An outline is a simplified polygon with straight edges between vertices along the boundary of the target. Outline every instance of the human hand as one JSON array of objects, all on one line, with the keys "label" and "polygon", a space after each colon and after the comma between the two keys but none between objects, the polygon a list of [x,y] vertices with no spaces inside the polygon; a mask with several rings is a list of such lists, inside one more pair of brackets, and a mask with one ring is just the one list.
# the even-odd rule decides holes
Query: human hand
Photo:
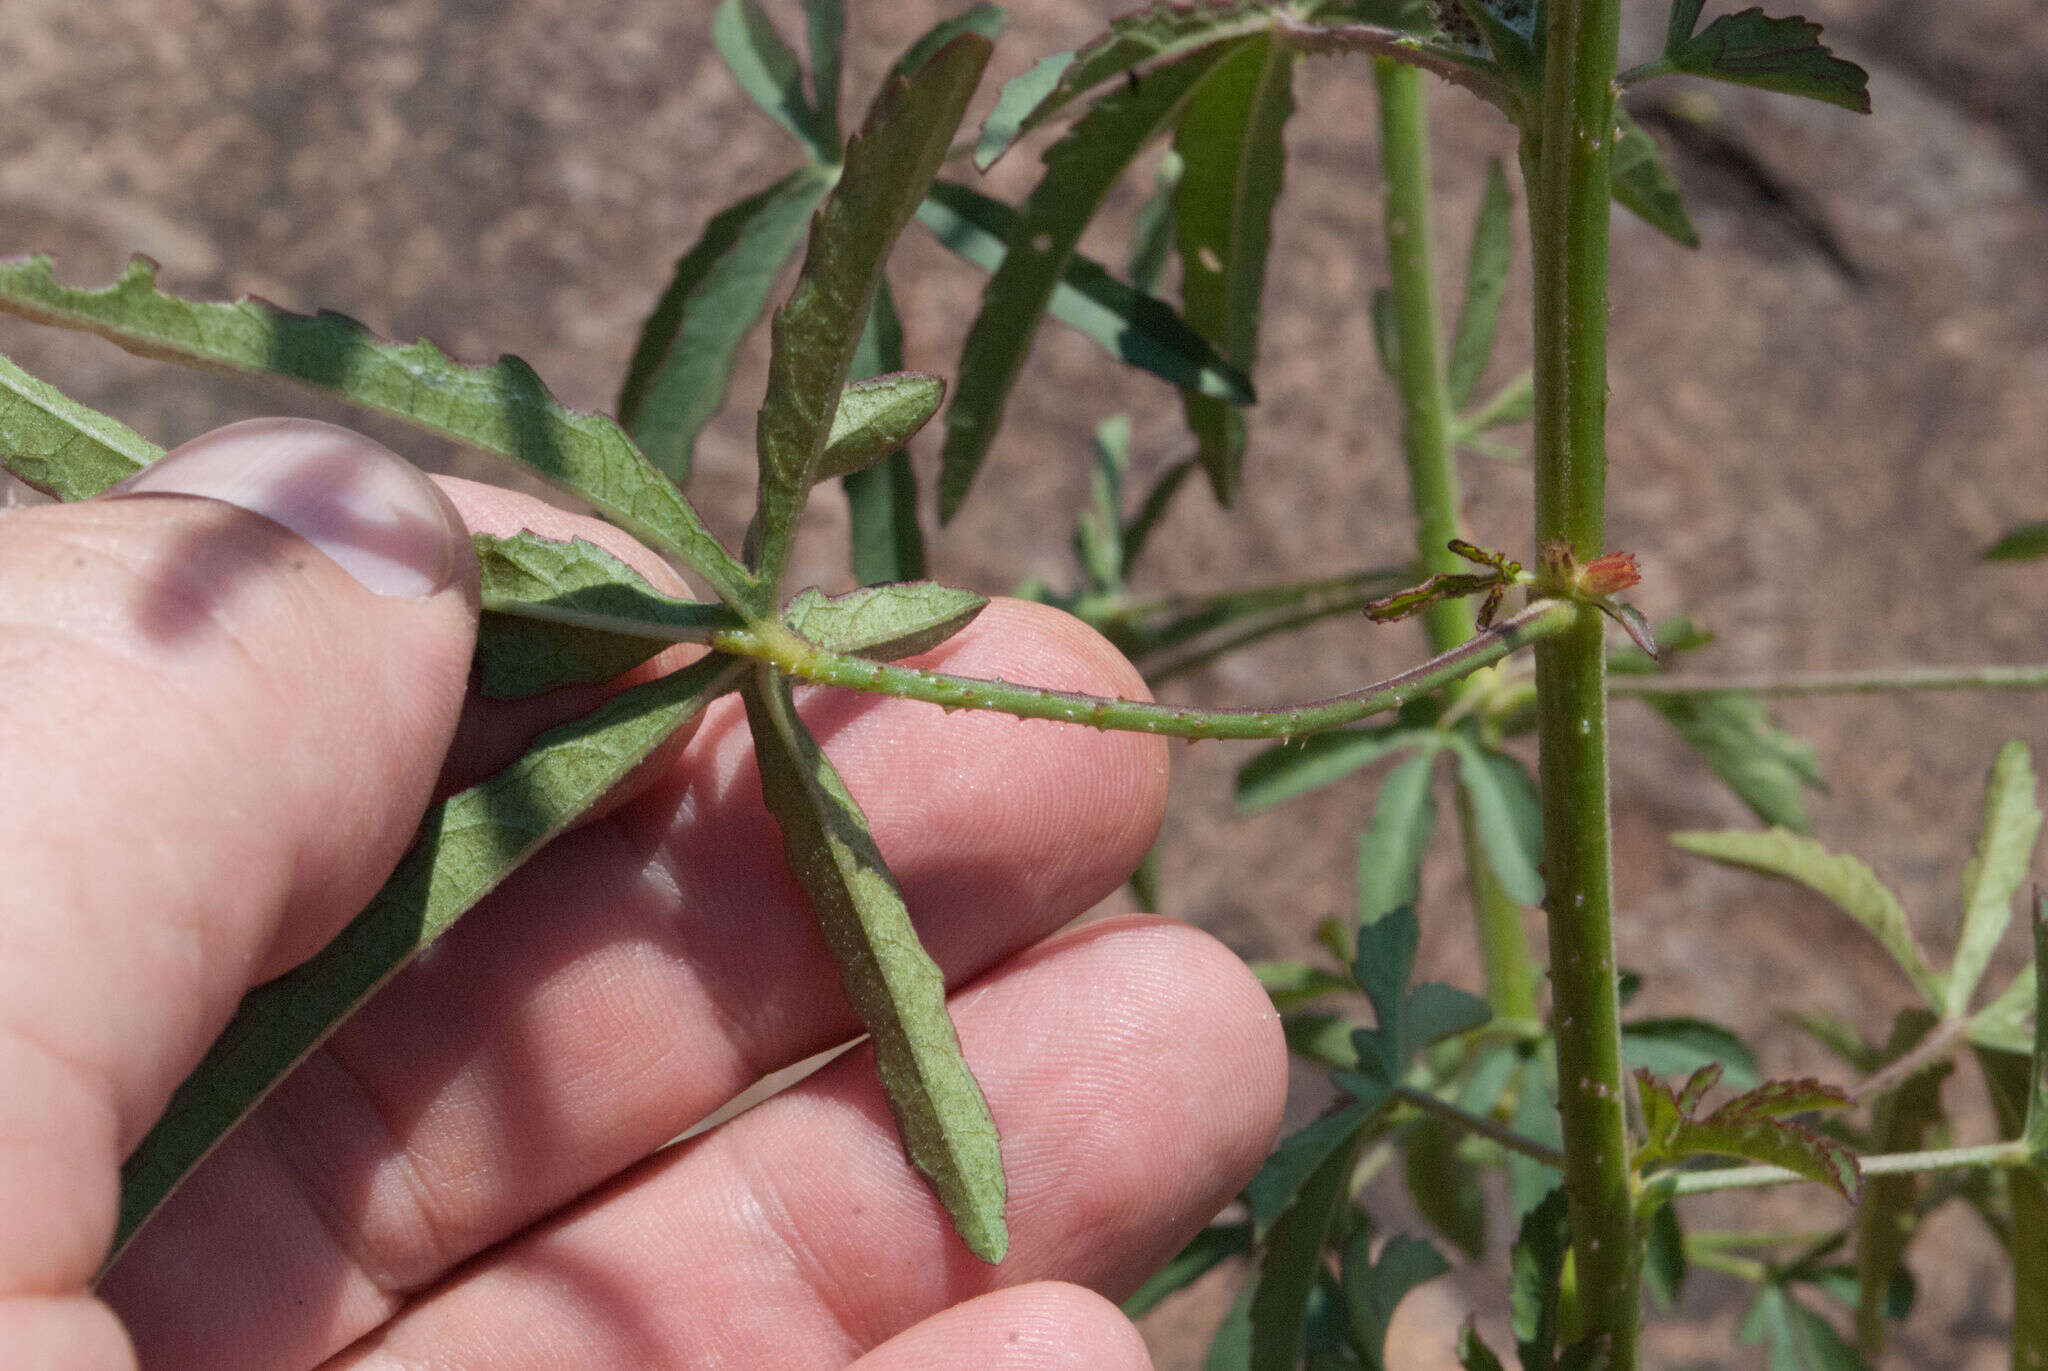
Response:
[{"label": "human hand", "polygon": [[[427,480],[374,445],[322,426],[224,429],[143,474],[154,495],[8,513],[0,542],[9,649],[0,660],[0,871],[0,1343],[10,1369],[554,1366],[1138,1367],[1146,1353],[1113,1305],[1237,1191],[1274,1135],[1284,1078],[1278,1021],[1245,968],[1200,932],[1158,919],[1111,920],[1040,941],[1116,887],[1151,843],[1164,801],[1164,742],[840,693],[808,692],[801,709],[868,813],[932,953],[957,987],[951,1009],[1003,1136],[1013,1245],[1000,1268],[969,1256],[902,1152],[865,1051],[853,1052],[739,1118],[656,1153],[760,1078],[858,1031],[761,797],[738,701],[727,698],[630,781],[604,815],[551,846],[380,993],[225,1141],[91,1292],[113,1228],[120,1165],[249,988],[310,956],[377,890],[436,790],[486,775],[535,730],[589,708],[594,692],[464,709],[476,581],[464,527],[591,537],[657,578],[666,570],[611,529],[484,486]],[[1128,663],[1072,618],[999,600],[930,662],[1103,694],[1143,689]]]}]

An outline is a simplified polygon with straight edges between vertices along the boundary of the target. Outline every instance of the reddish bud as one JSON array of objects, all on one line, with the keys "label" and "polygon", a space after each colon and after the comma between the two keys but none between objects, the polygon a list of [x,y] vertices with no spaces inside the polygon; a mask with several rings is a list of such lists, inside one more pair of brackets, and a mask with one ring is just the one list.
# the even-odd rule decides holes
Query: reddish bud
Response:
[{"label": "reddish bud", "polygon": [[1598,557],[1586,564],[1581,574],[1580,585],[1584,592],[1595,597],[1605,597],[1637,585],[1641,578],[1635,555],[1629,552],[1613,552]]}]

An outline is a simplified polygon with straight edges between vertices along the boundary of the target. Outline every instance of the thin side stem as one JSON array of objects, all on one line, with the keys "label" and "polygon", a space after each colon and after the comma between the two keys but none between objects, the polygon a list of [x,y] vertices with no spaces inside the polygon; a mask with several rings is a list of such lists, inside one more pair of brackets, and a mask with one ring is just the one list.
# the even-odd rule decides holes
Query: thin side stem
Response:
[{"label": "thin side stem", "polygon": [[1446,1120],[1464,1130],[1487,1138],[1506,1148],[1554,1169],[1563,1170],[1566,1158],[1560,1150],[1520,1134],[1489,1118],[1468,1111],[1425,1090],[1403,1084],[1394,1088],[1393,1097]]},{"label": "thin side stem", "polygon": [[[1565,1179],[1576,1260],[1583,1332],[1607,1334],[1613,1371],[1632,1371],[1639,1365],[1639,1265],[1624,1106],[1613,929],[1612,846],[1602,619],[1589,609],[1570,630],[1546,642],[1536,653],[1537,710],[1559,1105],[1568,1162]],[[1536,127],[1524,127],[1523,162],[1528,175],[1534,281],[1535,543],[1569,545],[1582,563],[1604,552],[1604,521],[1608,224],[1619,0],[1551,0],[1546,9],[1544,81]]]},{"label": "thin side stem", "polygon": [[1323,700],[1275,709],[1201,709],[1051,690],[1001,681],[955,676],[829,652],[780,625],[765,623],[718,633],[713,644],[718,650],[766,662],[803,680],[932,703],[947,709],[982,709],[1031,718],[1193,739],[1216,738],[1273,739],[1318,732],[1385,711],[1454,682],[1528,644],[1567,630],[1577,618],[1575,606],[1544,599],[1459,647],[1362,690]]},{"label": "thin side stem", "polygon": [[1744,693],[1768,696],[1792,696],[1922,691],[2048,688],[2048,663],[1962,667],[1897,667],[1782,675],[1760,675],[1741,677],[1691,677],[1683,675],[1616,674],[1608,679],[1608,695],[1657,696],[1687,694]]},{"label": "thin side stem", "polygon": [[[1421,71],[1381,56],[1374,61],[1380,106],[1387,237],[1395,336],[1394,361],[1403,417],[1402,436],[1416,525],[1417,577],[1468,569],[1447,544],[1463,532],[1452,434],[1455,420],[1447,376],[1433,259],[1434,230],[1426,94]],[[1460,789],[1457,815],[1488,1002],[1497,1016],[1525,1019],[1537,1016],[1540,975],[1531,953],[1521,907],[1499,886],[1476,833],[1469,803]],[[1423,613],[1423,622],[1432,651],[1447,651],[1474,633],[1474,606],[1468,598],[1440,599]]]},{"label": "thin side stem", "polygon": [[[1955,1148],[1877,1155],[1858,1159],[1864,1176],[1930,1172],[1991,1166],[1996,1167],[2028,1165],[2028,1151],[2020,1140]],[[1678,1174],[1668,1184],[1668,1194],[1678,1197],[1736,1189],[1763,1188],[1802,1182],[1811,1178],[1781,1167],[1757,1165]]]},{"label": "thin side stem", "polygon": [[1189,674],[1225,656],[1268,638],[1335,617],[1359,612],[1365,604],[1397,586],[1389,584],[1378,591],[1356,591],[1297,612],[1262,619],[1188,648],[1179,655],[1158,662],[1158,656],[1171,649],[1160,649],[1160,654],[1150,653],[1139,654],[1134,660],[1149,684],[1155,687],[1178,676]]}]

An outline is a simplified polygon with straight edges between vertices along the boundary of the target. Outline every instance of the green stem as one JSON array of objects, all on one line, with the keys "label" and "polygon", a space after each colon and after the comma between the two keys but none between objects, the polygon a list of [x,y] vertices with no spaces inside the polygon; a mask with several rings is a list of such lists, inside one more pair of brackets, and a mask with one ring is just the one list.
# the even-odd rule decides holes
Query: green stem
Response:
[{"label": "green stem", "polygon": [[1744,677],[1689,677],[1682,675],[1617,674],[1608,680],[1608,695],[1654,696],[1688,694],[1745,693],[1769,696],[1795,696],[1846,693],[1873,693],[1916,690],[2048,689],[2048,663],[1965,667],[1898,667],[1783,675],[1760,675]]},{"label": "green stem", "polygon": [[1258,739],[1287,738],[1321,731],[1389,710],[1453,682],[1525,645],[1566,630],[1578,613],[1570,604],[1543,599],[1455,649],[1362,690],[1323,700],[1275,709],[1199,709],[1052,690],[1001,681],[955,676],[829,652],[807,641],[780,624],[764,623],[719,632],[712,641],[716,650],[767,662],[802,680],[933,703],[947,709],[982,709],[1031,718],[1193,739],[1218,738]]},{"label": "green stem", "polygon": [[[1446,545],[1460,534],[1459,498],[1449,439],[1451,417],[1432,258],[1433,233],[1428,139],[1422,73],[1385,57],[1374,60],[1380,100],[1383,169],[1386,182],[1386,227],[1397,342],[1394,364],[1401,401],[1403,444],[1417,524],[1417,577],[1463,570],[1465,565]],[[1443,598],[1424,612],[1423,621],[1433,650],[1442,651],[1464,640],[1472,632],[1473,608],[1465,598]]]},{"label": "green stem", "polygon": [[[1383,170],[1386,183],[1386,227],[1396,341],[1394,363],[1403,416],[1402,435],[1416,524],[1417,578],[1466,569],[1447,544],[1462,533],[1453,440],[1454,417],[1446,372],[1432,252],[1434,238],[1426,98],[1421,71],[1386,58],[1374,59],[1380,104]],[[1499,886],[1479,840],[1468,803],[1460,790],[1457,812],[1488,1001],[1497,1016],[1524,1019],[1537,1016],[1539,975],[1529,946],[1521,907]],[[1423,622],[1432,651],[1443,652],[1470,638],[1474,630],[1474,610],[1469,598],[1443,598],[1424,612]]]},{"label": "green stem", "polygon": [[[1863,1176],[1929,1172],[1991,1166],[2020,1166],[2028,1164],[2028,1154],[2023,1141],[2009,1141],[1955,1148],[1877,1155],[1858,1159]],[[1777,1166],[1759,1165],[1672,1174],[1666,1183],[1657,1187],[1675,1198],[1734,1189],[1764,1188],[1807,1181],[1811,1178]]]},{"label": "green stem", "polygon": [[1557,1149],[1516,1132],[1491,1119],[1468,1111],[1425,1090],[1402,1083],[1394,1088],[1393,1097],[1442,1118],[1467,1131],[1487,1138],[1510,1150],[1526,1156],[1552,1169],[1563,1169],[1565,1156]]},{"label": "green stem", "polygon": [[[1613,932],[1612,849],[1602,618],[1588,608],[1573,627],[1536,651],[1537,715],[1559,1103],[1567,1161],[1566,1180],[1584,1332],[1608,1334],[1613,1371],[1632,1371],[1639,1363],[1639,1268],[1623,1093]],[[1534,290],[1535,541],[1539,549],[1563,541],[1585,562],[1604,551],[1604,518],[1608,225],[1619,0],[1551,0],[1547,7],[1542,98],[1534,127],[1524,126],[1523,161],[1529,186]]]}]

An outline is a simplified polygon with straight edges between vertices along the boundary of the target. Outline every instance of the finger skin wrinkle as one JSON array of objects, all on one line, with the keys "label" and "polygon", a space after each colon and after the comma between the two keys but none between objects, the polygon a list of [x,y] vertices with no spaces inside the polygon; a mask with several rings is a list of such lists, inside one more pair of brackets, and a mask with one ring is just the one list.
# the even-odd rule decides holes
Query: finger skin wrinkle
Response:
[{"label": "finger skin wrinkle", "polygon": [[24,1022],[0,1027],[0,1073],[9,1083],[8,1095],[0,1101],[0,1215],[6,1215],[7,1242],[0,1245],[0,1292],[54,1295],[82,1288],[101,1260],[113,1230],[118,1206],[118,1129],[105,1070],[61,1049],[50,1037]]},{"label": "finger skin wrinkle", "polygon": [[[274,1093],[270,1107],[257,1113],[267,1145],[276,1153],[283,1172],[291,1178],[336,1254],[373,1286],[396,1301],[422,1283],[411,1272],[439,1272],[472,1254],[438,1225],[431,1190],[404,1139],[391,1122],[375,1088],[331,1039],[296,1070],[291,1087]],[[360,1222],[361,1202],[347,1203],[335,1187],[362,1183],[358,1175],[338,1175],[322,1162],[331,1130],[346,1130],[359,1141],[351,1149],[378,1156],[375,1192],[381,1215],[374,1231]],[[310,1116],[299,1105],[310,1097],[319,1101]],[[398,1184],[387,1183],[395,1171]]]}]

